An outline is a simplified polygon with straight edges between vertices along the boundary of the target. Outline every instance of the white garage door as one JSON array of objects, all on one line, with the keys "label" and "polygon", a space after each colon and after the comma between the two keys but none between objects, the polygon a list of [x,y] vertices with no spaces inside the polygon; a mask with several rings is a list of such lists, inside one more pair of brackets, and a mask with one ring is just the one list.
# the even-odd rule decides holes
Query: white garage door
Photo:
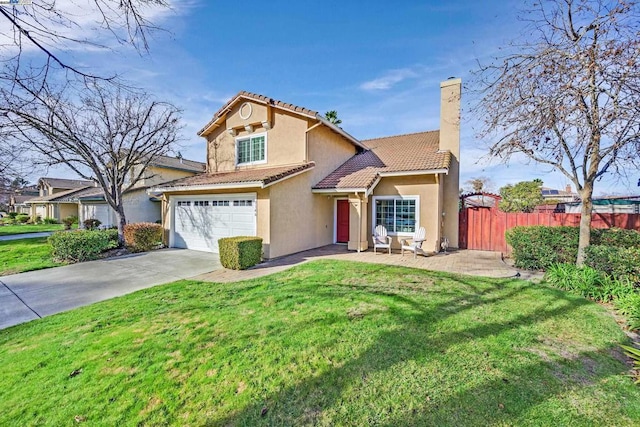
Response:
[{"label": "white garage door", "polygon": [[243,194],[219,196],[172,196],[170,200],[173,212],[173,223],[170,241],[170,246],[218,253],[218,239],[223,237],[240,236],[256,236],[256,193]]},{"label": "white garage door", "polygon": [[96,219],[101,222],[101,226],[106,227],[110,227],[115,226],[115,214],[110,206],[104,203],[98,203],[94,204],[82,204],[82,220],[91,219]]}]

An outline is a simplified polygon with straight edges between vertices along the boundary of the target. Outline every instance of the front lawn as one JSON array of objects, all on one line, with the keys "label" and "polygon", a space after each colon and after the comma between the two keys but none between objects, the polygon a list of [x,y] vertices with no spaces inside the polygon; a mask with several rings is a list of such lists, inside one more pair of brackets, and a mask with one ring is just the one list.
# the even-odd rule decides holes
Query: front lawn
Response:
[{"label": "front lawn", "polygon": [[372,425],[395,426],[420,425],[638,425],[640,421],[640,388],[631,383],[619,345],[628,341],[611,316],[598,305],[581,298],[525,281],[454,276],[406,268],[333,261],[317,261],[271,276],[244,282],[225,284],[184,281],[149,289],[105,302],[0,331],[0,425],[68,425],[85,422],[89,425]]},{"label": "front lawn", "polygon": [[0,236],[28,233],[46,232],[53,231],[60,231],[64,229],[64,224],[17,224],[15,225],[8,225],[0,226]]},{"label": "front lawn", "polygon": [[63,265],[62,263],[54,262],[51,257],[51,248],[47,241],[47,237],[42,238],[33,238],[4,241],[0,241],[0,276],[29,271],[53,267]]}]

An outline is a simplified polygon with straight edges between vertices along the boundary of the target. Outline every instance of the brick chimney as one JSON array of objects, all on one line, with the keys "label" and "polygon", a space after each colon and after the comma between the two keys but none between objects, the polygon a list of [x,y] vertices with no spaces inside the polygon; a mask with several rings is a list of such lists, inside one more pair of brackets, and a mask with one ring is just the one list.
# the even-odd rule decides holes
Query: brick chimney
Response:
[{"label": "brick chimney", "polygon": [[567,184],[566,187],[565,191],[568,193],[572,193],[572,188],[570,184]]},{"label": "brick chimney", "polygon": [[448,238],[450,247],[459,248],[459,235],[458,231],[459,221],[458,217],[459,209],[459,172],[460,150],[460,127],[461,105],[461,78],[451,78],[441,83],[440,127],[439,142],[439,149],[451,151],[452,156],[448,174],[444,176],[443,201],[443,216],[442,237]]}]

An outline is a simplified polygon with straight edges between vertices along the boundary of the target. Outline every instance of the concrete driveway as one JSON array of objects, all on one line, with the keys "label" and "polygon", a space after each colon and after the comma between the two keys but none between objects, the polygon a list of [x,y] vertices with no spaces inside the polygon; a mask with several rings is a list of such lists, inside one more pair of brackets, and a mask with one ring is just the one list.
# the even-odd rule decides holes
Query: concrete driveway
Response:
[{"label": "concrete driveway", "polygon": [[50,315],[154,286],[207,273],[221,268],[217,254],[179,249],[164,249],[150,252],[81,263],[60,267],[0,277],[0,329]]}]

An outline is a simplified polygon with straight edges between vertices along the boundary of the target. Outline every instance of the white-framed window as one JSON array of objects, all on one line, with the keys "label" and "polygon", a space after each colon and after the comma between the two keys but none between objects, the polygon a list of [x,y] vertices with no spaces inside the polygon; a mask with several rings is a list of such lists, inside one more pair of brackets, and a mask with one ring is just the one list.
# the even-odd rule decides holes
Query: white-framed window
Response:
[{"label": "white-framed window", "polygon": [[373,198],[373,229],[378,225],[383,225],[389,234],[398,235],[412,235],[419,226],[419,196],[379,196]]},{"label": "white-framed window", "polygon": [[229,201],[227,200],[214,200],[210,202],[213,207],[215,207],[229,206]]},{"label": "white-framed window", "polygon": [[252,206],[252,200],[234,200],[233,202],[233,206]]},{"label": "white-framed window", "polygon": [[236,138],[236,164],[239,165],[266,163],[267,137],[267,133],[258,134],[249,136]]},{"label": "white-framed window", "polygon": [[191,206],[191,201],[178,201],[177,204],[177,206],[182,207]]}]

